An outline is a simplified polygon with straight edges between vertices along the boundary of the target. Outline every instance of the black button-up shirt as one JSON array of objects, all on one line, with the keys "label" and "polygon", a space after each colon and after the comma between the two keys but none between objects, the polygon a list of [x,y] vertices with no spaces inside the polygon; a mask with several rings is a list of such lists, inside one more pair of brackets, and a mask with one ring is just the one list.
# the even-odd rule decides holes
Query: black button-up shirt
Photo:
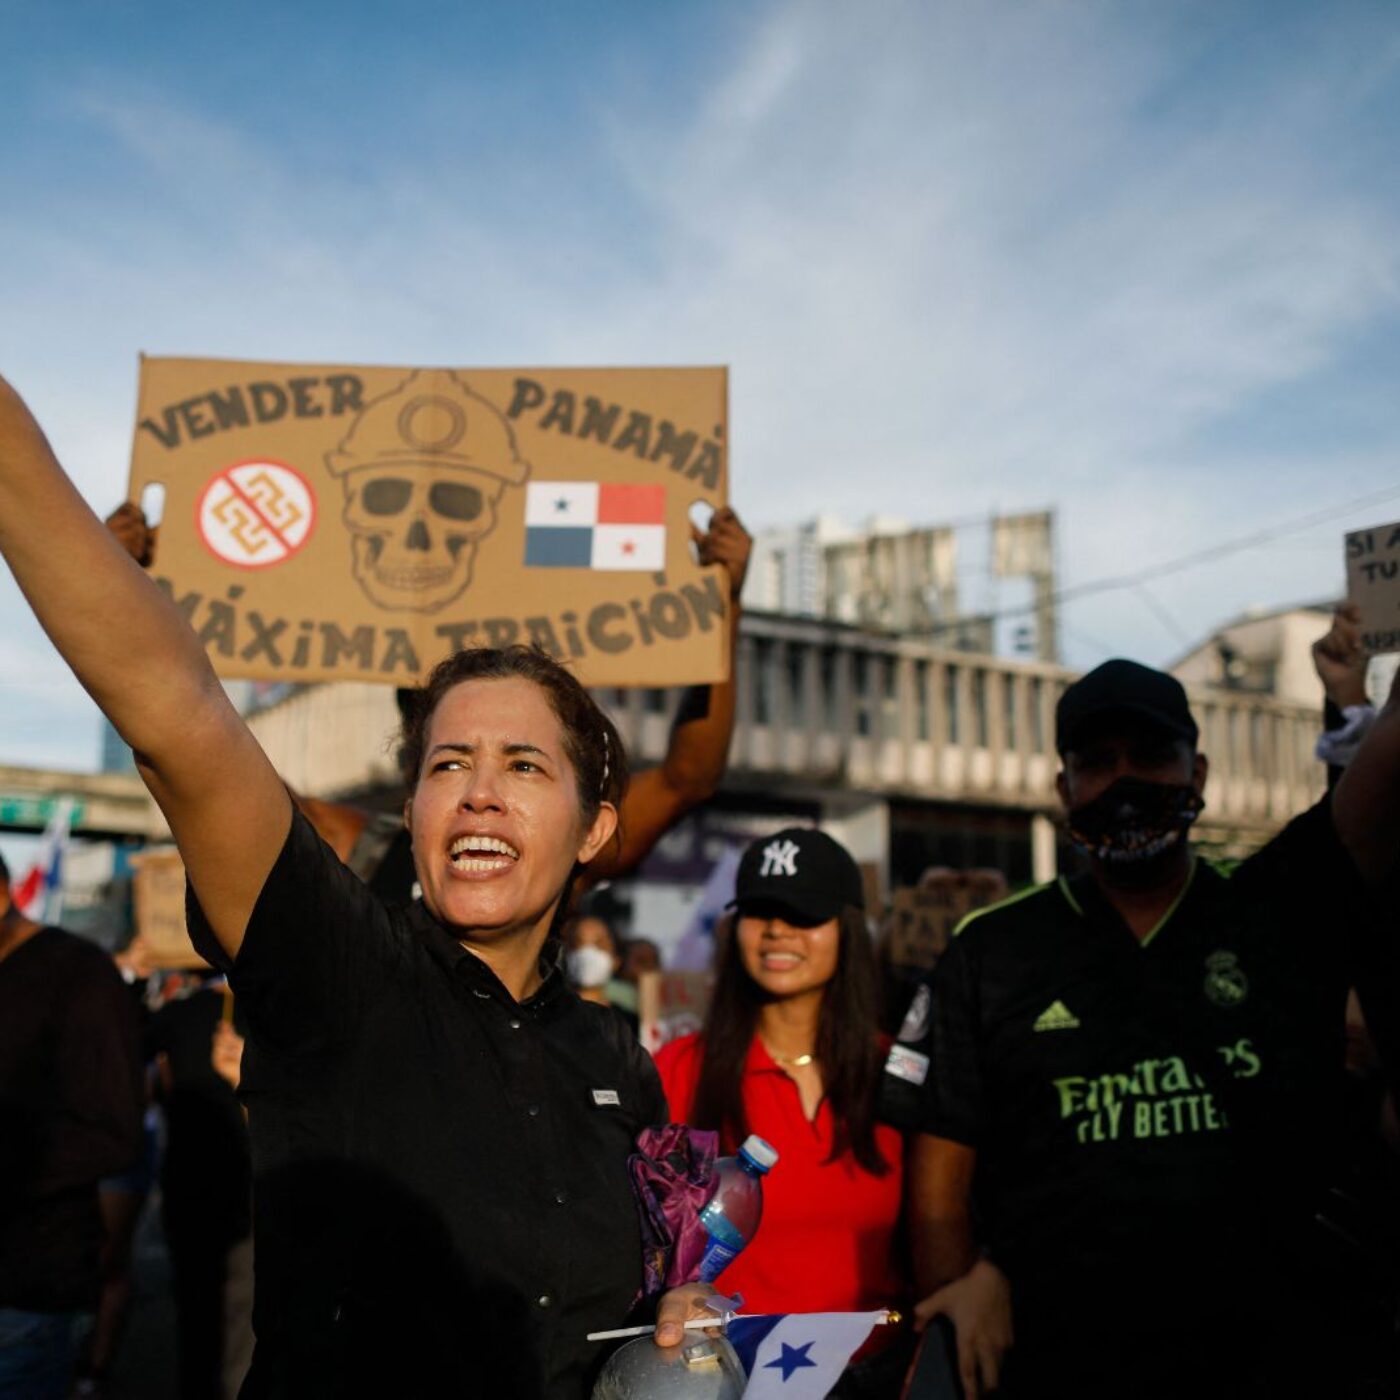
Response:
[{"label": "black button-up shirt", "polygon": [[[250,1031],[241,1092],[248,1108],[254,1155],[257,1351],[245,1396],[333,1395],[583,1397],[600,1356],[585,1333],[621,1324],[642,1281],[639,1223],[625,1165],[639,1130],[667,1119],[664,1095],[650,1061],[615,1012],[580,1001],[553,973],[534,997],[517,1004],[484,962],[466,950],[421,906],[386,906],[346,869],[298,812],[253,914],[229,978]],[[192,898],[190,926],[202,951],[227,966]]]}]

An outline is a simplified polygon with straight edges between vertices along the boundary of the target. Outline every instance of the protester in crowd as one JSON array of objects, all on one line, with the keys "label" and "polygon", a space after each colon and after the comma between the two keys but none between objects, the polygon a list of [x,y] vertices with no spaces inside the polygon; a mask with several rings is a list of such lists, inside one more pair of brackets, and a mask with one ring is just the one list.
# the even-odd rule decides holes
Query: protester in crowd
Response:
[{"label": "protester in crowd", "polygon": [[[1353,971],[1358,984],[1347,997],[1343,1135],[1334,1182],[1319,1213],[1334,1247],[1333,1275],[1339,1280],[1331,1308],[1338,1321],[1349,1386],[1339,1378],[1338,1392],[1359,1399],[1400,1394],[1400,1352],[1395,1323],[1400,1314],[1400,1130],[1395,1107],[1400,1078],[1400,1022],[1397,1018],[1397,994],[1400,990],[1400,951],[1394,940],[1372,940],[1360,946]],[[1367,694],[1368,657],[1362,647],[1357,606],[1343,602],[1334,613],[1329,631],[1312,646],[1313,663],[1324,688],[1323,732],[1316,755],[1328,765],[1328,786],[1334,787],[1377,718]]]},{"label": "protester in crowd", "polygon": [[[595,882],[627,874],[641,862],[664,833],[715,792],[724,773],[733,732],[735,712],[735,673],[740,601],[753,541],[732,507],[716,509],[705,532],[691,527],[696,554],[701,564],[721,564],[727,573],[732,622],[730,634],[730,676],[722,683],[687,688],[678,706],[664,762],[636,774],[629,785],[619,817],[619,835],[580,874],[573,893],[577,896]],[[383,898],[406,902],[413,897],[415,874],[409,836],[397,817],[300,795],[297,802],[325,841]],[[133,559],[146,568],[152,563],[159,531],[148,525],[139,505],[127,502],[111,514],[105,523]],[[417,690],[400,688],[396,694],[402,722],[410,723]]]},{"label": "protester in crowd", "polygon": [[157,1063],[158,1096],[166,1124],[165,1149],[160,1170],[162,1219],[170,1256],[176,1316],[176,1351],[181,1400],[233,1400],[250,1362],[251,1318],[230,1303],[230,1295],[244,1296],[249,1288],[240,1278],[251,1262],[251,1156],[245,1120],[234,1093],[212,1064],[213,1042],[231,1001],[223,975],[183,972],[157,1001],[146,1029],[147,1052]]},{"label": "protester in crowd", "polygon": [[[403,754],[412,785],[405,812],[423,899],[410,907],[380,901],[315,834],[223,692],[198,641],[175,607],[84,506],[21,400],[0,380],[0,549],[50,637],[138,757],[138,768],[172,827],[190,882],[191,931],[201,952],[226,969],[249,1028],[242,1087],[254,1143],[258,1345],[244,1395],[458,1394],[581,1397],[600,1352],[583,1337],[628,1312],[642,1279],[639,1226],[625,1165],[638,1130],[667,1116],[655,1068],[616,1019],[571,995],[546,951],[569,881],[614,839],[627,766],[617,732],[570,672],[524,648],[457,653],[434,671],[404,735]],[[657,1341],[679,1342],[683,1316],[703,1315],[702,1288],[670,1293],[659,1303]],[[31,526],[38,520],[65,543],[58,552]]]},{"label": "protester in crowd", "polygon": [[957,1327],[960,1367],[968,1394],[1045,1395],[1241,1397],[1339,1394],[1347,1359],[1335,1351],[1314,1220],[1339,1138],[1342,1031],[1350,946],[1372,937],[1376,921],[1365,884],[1387,876],[1400,843],[1400,703],[1394,695],[1335,792],[1231,873],[1196,857],[1186,834],[1203,804],[1207,765],[1184,691],[1173,678],[1127,661],[1109,661],[1068,688],[1057,707],[1058,786],[1071,836],[1089,868],[971,915],[933,975],[930,1027],[921,1052],[932,1058],[911,1168],[912,1233],[922,1292],[921,1320],[945,1313]]},{"label": "protester in crowd", "polygon": [[562,934],[566,973],[570,984],[582,999],[606,1006],[610,1004],[607,987],[619,971],[620,959],[614,934],[605,919],[589,914],[579,914],[569,919],[563,927]]},{"label": "protester in crowd", "polygon": [[[236,1400],[250,1364],[254,1348],[252,1313],[254,1295],[253,1252],[251,1235],[238,1240],[228,1252],[223,1284],[224,1321],[223,1336],[223,1393],[226,1400]],[[240,1087],[245,1039],[236,1029],[232,1017],[224,1014],[216,1025],[209,1057],[210,1067],[236,1096]],[[239,1108],[246,1122],[246,1109]]]},{"label": "protester in crowd", "polygon": [[[78,1380],[73,1392],[74,1400],[98,1400],[105,1395],[109,1376],[117,1362],[134,1291],[131,1258],[138,1223],[155,1180],[159,1148],[158,1114],[149,1100],[149,1079],[146,1075],[147,1107],[143,1120],[143,1151],[129,1169],[103,1179],[99,1184],[99,1207],[104,1228],[100,1260],[101,1288],[93,1325],[83,1340],[78,1363]],[[151,969],[147,949],[138,936],[111,958],[127,985],[140,1021],[143,1014],[141,996]]]},{"label": "protester in crowd", "polygon": [[643,975],[661,970],[661,953],[655,942],[645,937],[634,937],[623,941],[621,968],[618,975],[621,980],[634,986],[638,984]]},{"label": "protester in crowd", "polygon": [[619,953],[620,964],[616,975],[608,985],[607,992],[610,1004],[632,1017],[640,1029],[641,1002],[640,987],[641,979],[646,973],[659,971],[661,967],[660,953],[655,943],[644,937],[623,940]]},{"label": "protester in crowd", "polygon": [[732,1152],[753,1131],[779,1150],[779,1164],[764,1181],[764,1214],[759,1234],[718,1280],[722,1290],[741,1293],[752,1312],[863,1311],[894,1304],[903,1290],[899,1256],[903,1143],[898,1131],[875,1120],[882,1053],[876,1026],[874,949],[865,922],[860,870],[847,851],[822,831],[792,828],[754,842],[744,854],[736,879],[735,930],[720,954],[713,996],[702,1031],[668,1043],[656,1061],[676,1120],[719,1131],[723,1151]]},{"label": "protester in crowd", "polygon": [[10,899],[9,872],[0,860],[0,1396],[5,1400],[64,1400],[74,1381],[78,1347],[100,1299],[103,1228],[98,1181],[126,1170],[141,1156],[144,1099],[138,1023],[128,992],[106,953],[81,938],[26,918]]},{"label": "protester in crowd", "polygon": [[1343,1134],[1338,1153],[1338,1167],[1319,1213],[1324,1243],[1330,1246],[1327,1277],[1337,1282],[1329,1302],[1329,1316],[1337,1321],[1338,1354],[1343,1357],[1334,1386],[1338,1400],[1379,1400],[1400,1394],[1400,1345],[1395,1326],[1400,1314],[1400,1127],[1397,1123],[1393,1096],[1378,1048],[1366,1021],[1355,989],[1347,998],[1344,1094],[1341,1118]]},{"label": "protester in crowd", "polygon": [[118,1357],[134,1291],[131,1257],[137,1226],[154,1182],[158,1143],[153,1114],[148,1112],[143,1125],[143,1150],[135,1165],[125,1172],[103,1178],[99,1185],[99,1207],[102,1223],[102,1244],[99,1259],[101,1286],[91,1330],[84,1337],[79,1356],[74,1400],[98,1400],[106,1394],[108,1379]]},{"label": "protester in crowd", "polygon": [[635,1033],[639,1024],[635,1009],[615,1003],[613,994],[621,964],[616,939],[608,922],[595,914],[581,913],[567,919],[561,931],[566,976],[570,985],[583,1000],[614,1009]]},{"label": "protester in crowd", "polygon": [[[1345,602],[1335,610],[1329,631],[1312,646],[1315,670],[1324,687],[1324,728],[1317,747],[1317,757],[1327,764],[1329,789],[1335,787],[1378,717],[1367,697],[1368,656],[1362,648],[1358,607]],[[1357,1013],[1367,1026],[1367,1037],[1377,1044],[1381,1071],[1388,1077],[1390,1097],[1400,1097],[1400,941],[1377,938],[1357,945],[1355,966]]]},{"label": "protester in crowd", "polygon": [[212,1068],[235,1092],[239,1089],[241,1081],[242,1059],[246,1041],[229,1022],[221,1020],[215,1030],[210,1057]]}]

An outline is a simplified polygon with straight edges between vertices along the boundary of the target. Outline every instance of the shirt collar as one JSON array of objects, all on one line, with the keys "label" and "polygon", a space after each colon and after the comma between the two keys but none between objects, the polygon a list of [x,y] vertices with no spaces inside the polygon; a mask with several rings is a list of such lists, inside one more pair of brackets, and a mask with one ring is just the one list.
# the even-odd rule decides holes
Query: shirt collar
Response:
[{"label": "shirt collar", "polygon": [[1058,881],[1061,893],[1074,912],[1092,926],[1112,928],[1125,934],[1141,947],[1147,947],[1164,932],[1187,899],[1195,885],[1201,861],[1199,855],[1192,849],[1187,877],[1181,889],[1151,931],[1140,940],[1134,937],[1121,915],[1109,901],[1090,872],[1082,871],[1071,877],[1061,876]]},{"label": "shirt collar", "polygon": [[752,1038],[745,1061],[744,1072],[750,1074],[769,1072],[785,1074],[784,1070],[774,1059],[763,1043],[760,1035],[756,1031]]},{"label": "shirt collar", "polygon": [[486,962],[461,944],[448,930],[419,900],[409,907],[409,923],[432,955],[451,976],[464,980],[477,994],[491,997],[511,1007],[541,1008],[555,1001],[567,988],[559,963],[550,961],[551,944],[547,943],[541,959],[542,984],[533,995],[518,1003]]}]

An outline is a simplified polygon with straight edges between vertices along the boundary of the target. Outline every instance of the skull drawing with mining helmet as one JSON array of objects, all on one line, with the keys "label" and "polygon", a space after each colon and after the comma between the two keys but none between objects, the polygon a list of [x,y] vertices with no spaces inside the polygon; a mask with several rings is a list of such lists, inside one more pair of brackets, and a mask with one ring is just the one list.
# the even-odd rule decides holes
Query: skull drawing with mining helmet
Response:
[{"label": "skull drawing with mining helmet", "polygon": [[498,507],[507,487],[519,487],[529,477],[530,465],[519,456],[512,428],[502,413],[452,372],[413,371],[396,389],[365,404],[338,447],[325,456],[330,471],[341,481],[347,496],[342,516],[353,535],[352,556],[355,577],[374,604],[387,609],[434,612],[458,597],[471,584],[477,549],[496,524]]}]

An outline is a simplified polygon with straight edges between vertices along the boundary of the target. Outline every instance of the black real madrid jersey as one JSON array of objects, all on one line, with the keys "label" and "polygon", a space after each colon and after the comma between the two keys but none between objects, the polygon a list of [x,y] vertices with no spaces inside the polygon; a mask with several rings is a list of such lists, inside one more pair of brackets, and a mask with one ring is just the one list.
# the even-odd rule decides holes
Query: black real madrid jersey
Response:
[{"label": "black real madrid jersey", "polygon": [[1232,1272],[1244,1259],[1257,1262],[1309,1214],[1325,1169],[1340,1078],[1349,940],[1368,918],[1363,886],[1336,836],[1326,803],[1301,816],[1257,854],[1229,871],[1197,858],[1179,899],[1150,934],[1139,942],[1088,876],[1047,884],[970,917],[932,977],[926,1019],[912,1010],[906,1032],[924,1031],[923,1040],[897,1047],[889,1068],[909,1082],[927,1068],[917,1128],[977,1150],[979,1232],[1013,1277],[1054,1287],[1084,1275],[1114,1287],[1143,1272],[1209,1276],[1213,1260]]}]

